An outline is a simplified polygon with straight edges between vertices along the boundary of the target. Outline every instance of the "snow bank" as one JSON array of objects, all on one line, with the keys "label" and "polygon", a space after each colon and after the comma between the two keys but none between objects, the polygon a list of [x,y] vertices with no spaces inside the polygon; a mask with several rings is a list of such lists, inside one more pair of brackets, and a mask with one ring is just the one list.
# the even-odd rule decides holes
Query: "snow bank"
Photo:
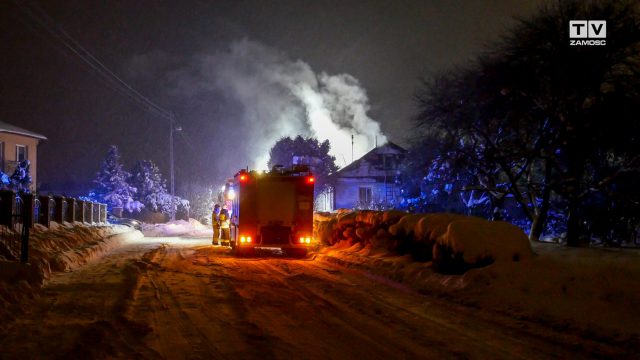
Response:
[{"label": "snow bank", "polygon": [[145,236],[152,237],[175,237],[179,236],[192,237],[213,237],[213,232],[211,226],[204,225],[195,219],[189,219],[189,221],[181,220],[169,221],[171,222],[160,224],[142,224],[142,231]]},{"label": "snow bank", "polygon": [[363,270],[410,286],[420,291],[472,306],[542,323],[603,341],[614,341],[640,347],[640,253],[636,250],[571,248],[549,243],[531,243],[520,229],[508,223],[487,221],[480,218],[451,214],[410,214],[394,212],[343,212],[338,215],[323,214],[314,218],[316,234],[321,241],[332,246],[326,248],[318,255],[320,259]]},{"label": "snow bank", "polygon": [[332,247],[325,248],[318,258],[352,268],[356,268],[409,286],[423,293],[437,296],[456,302],[508,315],[520,319],[526,319],[602,341],[613,341],[640,349],[640,290],[640,253],[636,250],[614,249],[570,248],[556,244],[534,243],[533,250],[538,255],[525,262],[499,261],[485,267],[471,269],[463,274],[443,274],[437,271],[431,262],[423,263],[413,261],[411,256],[374,252],[371,245],[357,244],[348,247],[343,241]]},{"label": "snow bank", "polygon": [[496,261],[518,261],[531,258],[533,254],[527,237],[520,229],[508,223],[487,221],[481,218],[452,214],[409,214],[398,211],[362,211],[352,212],[342,211],[332,216],[325,213],[317,215],[314,219],[315,235],[323,244],[333,245],[344,240],[349,246],[358,243],[371,246],[374,251],[390,251],[400,254],[408,254],[418,261],[436,261],[444,270],[456,272],[463,272],[474,266],[483,266]]},{"label": "snow bank", "polygon": [[472,264],[488,259],[501,262],[506,261],[517,261],[531,258],[533,254],[527,237],[519,227],[505,222],[484,222],[469,219],[453,221],[448,225],[446,233],[436,239],[436,243],[449,249],[455,254],[461,254],[464,262]]},{"label": "snow bank", "polygon": [[52,222],[50,228],[36,225],[30,232],[29,243],[29,263],[23,264],[17,261],[8,259],[17,259],[20,255],[4,247],[0,250],[6,257],[0,256],[0,320],[7,319],[17,311],[21,311],[29,299],[33,298],[39,289],[50,276],[52,272],[61,271],[67,271],[79,266],[107,251],[119,245],[122,240],[143,237],[141,233],[126,226],[118,225],[92,226],[77,222],[60,224]]}]

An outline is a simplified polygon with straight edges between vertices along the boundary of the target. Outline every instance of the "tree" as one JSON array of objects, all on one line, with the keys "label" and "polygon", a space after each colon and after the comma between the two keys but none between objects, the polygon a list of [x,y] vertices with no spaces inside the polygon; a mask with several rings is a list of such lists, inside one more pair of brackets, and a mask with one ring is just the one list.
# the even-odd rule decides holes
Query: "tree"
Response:
[{"label": "tree", "polygon": [[331,186],[331,182],[330,175],[337,171],[338,167],[335,163],[335,157],[329,155],[330,145],[328,139],[321,143],[316,138],[304,138],[298,135],[294,140],[289,137],[284,137],[277,141],[270,151],[269,168],[277,165],[292,166],[295,158],[299,164],[309,165],[315,177],[315,191],[316,195],[324,190],[325,186]]},{"label": "tree", "polygon": [[158,166],[151,160],[138,160],[132,170],[129,184],[137,189],[134,199],[139,201],[144,204],[147,209],[154,212],[159,212],[168,213],[172,205],[171,200],[167,198],[166,182],[163,178]]},{"label": "tree", "polygon": [[210,224],[213,209],[215,202],[221,202],[220,195],[218,194],[220,190],[211,186],[193,183],[189,183],[182,188],[182,193],[184,193],[189,201],[190,209],[189,208],[190,217],[196,219],[204,224]]},{"label": "tree", "polygon": [[101,169],[97,174],[94,182],[96,186],[91,194],[99,201],[106,203],[109,209],[116,207],[131,209],[134,202],[133,197],[137,190],[126,182],[130,177],[129,173],[123,169],[123,166],[120,161],[120,157],[117,146],[111,145],[104,160]]},{"label": "tree", "polygon": [[[549,184],[567,203],[567,245],[580,245],[584,212],[580,211],[586,200],[596,192],[600,192],[623,174],[633,172],[638,175],[639,138],[628,135],[638,133],[640,125],[635,117],[640,109],[640,16],[637,5],[623,1],[573,2],[560,2],[544,9],[530,20],[521,23],[496,51],[505,54],[504,88],[508,94],[535,105],[539,121],[549,129],[545,141],[554,145],[542,154]],[[567,46],[569,21],[576,19],[597,19],[608,19],[607,46]]]},{"label": "tree", "polygon": [[[491,47],[470,66],[436,76],[425,81],[417,95],[420,111],[415,120],[423,143],[437,144],[439,151],[433,162],[446,169],[450,178],[465,179],[465,190],[487,191],[493,204],[499,207],[507,196],[512,196],[532,223],[530,237],[535,240],[540,236],[554,197],[560,197],[567,206],[563,209],[567,216],[567,245],[579,245],[582,220],[581,206],[596,193],[611,193],[611,187],[624,176],[626,183],[629,176],[637,178],[640,166],[638,137],[628,135],[638,133],[640,125],[633,117],[640,109],[640,33],[637,7],[627,2],[584,2],[568,1],[545,7],[530,19],[520,20],[508,35]],[[574,19],[608,19],[607,46],[569,46],[569,21]]]},{"label": "tree", "polygon": [[[30,173],[30,160],[24,160],[19,162],[13,174],[9,179],[12,189],[17,192],[29,192],[29,187],[32,181]],[[6,175],[3,172],[2,175]]]}]

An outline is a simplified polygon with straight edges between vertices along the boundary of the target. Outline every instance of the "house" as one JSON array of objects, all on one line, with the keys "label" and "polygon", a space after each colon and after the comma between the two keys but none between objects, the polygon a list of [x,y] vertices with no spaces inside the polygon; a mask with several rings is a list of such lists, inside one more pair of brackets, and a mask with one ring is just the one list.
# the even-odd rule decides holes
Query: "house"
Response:
[{"label": "house", "polygon": [[30,174],[32,178],[31,191],[34,191],[37,183],[37,149],[40,141],[48,139],[45,136],[4,122],[0,122],[0,170],[11,177],[19,162],[26,160],[30,160]]},{"label": "house", "polygon": [[390,141],[383,145],[375,148],[357,160],[335,173],[335,191],[334,196],[335,208],[353,208],[368,209],[382,206],[387,207],[397,205],[400,200],[400,190],[396,181],[399,174],[399,166],[408,151]]}]

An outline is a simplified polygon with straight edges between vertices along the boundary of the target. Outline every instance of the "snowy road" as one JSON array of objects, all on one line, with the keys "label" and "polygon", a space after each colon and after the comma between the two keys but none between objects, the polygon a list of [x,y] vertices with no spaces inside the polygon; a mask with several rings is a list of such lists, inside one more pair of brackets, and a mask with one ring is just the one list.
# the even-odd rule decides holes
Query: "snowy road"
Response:
[{"label": "snowy road", "polygon": [[232,257],[225,248],[211,247],[207,239],[147,238],[124,244],[121,248],[73,272],[57,275],[48,285],[32,311],[14,324],[8,333],[0,337],[0,358],[118,358],[223,359],[241,358],[362,359],[414,358],[525,359],[620,357],[625,350],[563,334],[536,324],[484,312],[413,292],[393,283],[322,261],[321,256],[298,260],[271,257],[242,259]]}]

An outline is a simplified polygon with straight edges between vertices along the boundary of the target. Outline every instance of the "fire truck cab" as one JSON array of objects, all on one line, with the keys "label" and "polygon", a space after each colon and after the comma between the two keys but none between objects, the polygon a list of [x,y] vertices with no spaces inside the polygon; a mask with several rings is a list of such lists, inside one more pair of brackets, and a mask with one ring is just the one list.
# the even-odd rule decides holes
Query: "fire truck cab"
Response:
[{"label": "fire truck cab", "polygon": [[313,207],[314,185],[315,179],[307,166],[295,166],[288,169],[277,166],[267,172],[241,170],[235,175],[228,192],[233,192],[232,207],[232,235],[231,244],[238,256],[248,255],[254,253],[256,248],[280,248],[285,255],[294,256],[305,256],[310,246],[315,245],[312,237],[313,231]]}]

